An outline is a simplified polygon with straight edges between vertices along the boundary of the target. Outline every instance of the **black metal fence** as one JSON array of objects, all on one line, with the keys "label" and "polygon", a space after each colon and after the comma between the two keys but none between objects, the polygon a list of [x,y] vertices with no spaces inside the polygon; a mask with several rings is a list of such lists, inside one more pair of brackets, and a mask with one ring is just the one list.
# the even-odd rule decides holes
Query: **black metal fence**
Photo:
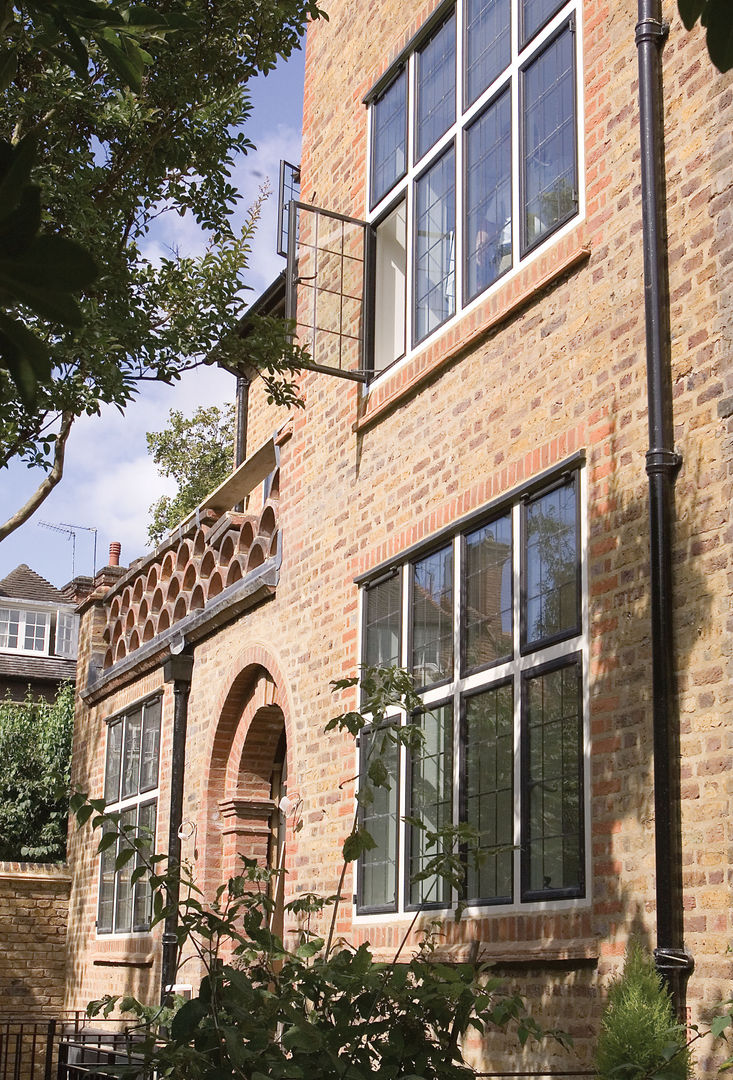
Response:
[{"label": "black metal fence", "polygon": [[103,1080],[111,1076],[118,1078],[123,1071],[144,1078],[142,1059],[136,1049],[145,1032],[120,1029],[119,1021],[89,1019],[82,1013],[72,1013],[58,1019],[0,1019],[0,1080]]}]

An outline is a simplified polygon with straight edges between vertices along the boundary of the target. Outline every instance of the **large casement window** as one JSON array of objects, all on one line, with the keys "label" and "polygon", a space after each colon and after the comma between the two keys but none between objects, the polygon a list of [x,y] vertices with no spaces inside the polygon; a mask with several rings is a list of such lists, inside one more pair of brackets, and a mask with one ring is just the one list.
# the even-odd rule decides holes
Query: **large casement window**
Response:
[{"label": "large casement window", "polygon": [[[108,725],[107,732],[104,796],[108,809],[119,812],[122,824],[132,829],[154,848],[157,815],[161,722],[161,698],[157,697],[111,720]],[[134,858],[115,868],[123,843],[119,839],[104,850],[100,857],[100,874],[98,903],[97,932],[101,934],[143,932],[149,928],[151,916],[151,890],[146,876],[142,876],[133,885],[132,874],[137,864]]]},{"label": "large casement window", "polygon": [[541,242],[579,212],[576,0],[457,0],[456,5],[443,5],[369,96],[369,195],[371,236],[375,244],[372,370],[378,374],[419,343],[533,252]]},{"label": "large casement window", "polygon": [[[359,740],[360,774],[364,776],[375,753],[382,753],[394,778],[389,789],[376,788],[374,801],[360,809],[361,820],[378,844],[362,856],[357,871],[357,909],[360,914],[452,905],[458,899],[440,879],[413,880],[435,852],[425,846],[425,833],[408,820],[417,817],[429,830],[464,821],[474,828],[480,860],[466,854],[465,900],[474,905],[516,905],[585,897],[585,773],[584,670],[587,665],[581,530],[582,461],[577,460],[560,473],[546,475],[505,502],[481,512],[362,581],[362,658],[365,665],[398,664],[411,670],[424,705],[409,721],[419,724],[425,737],[419,751],[398,753],[381,728],[366,728]],[[409,717],[395,714],[388,724],[405,724]]]}]

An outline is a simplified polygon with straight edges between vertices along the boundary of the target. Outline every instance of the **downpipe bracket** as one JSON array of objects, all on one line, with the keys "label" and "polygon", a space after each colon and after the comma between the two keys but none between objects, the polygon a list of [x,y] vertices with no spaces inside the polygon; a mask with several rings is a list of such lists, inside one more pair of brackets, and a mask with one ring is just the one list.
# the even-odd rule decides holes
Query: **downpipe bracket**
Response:
[{"label": "downpipe bracket", "polygon": [[638,22],[635,29],[635,39],[637,47],[641,44],[647,41],[652,41],[660,47],[664,45],[670,33],[670,23],[665,20],[658,20],[651,18],[645,18]]},{"label": "downpipe bracket", "polygon": [[668,948],[654,948],[653,953],[656,968],[659,974],[665,977],[683,975],[688,978],[694,969],[694,960],[691,954],[684,949]]},{"label": "downpipe bracket", "polygon": [[646,451],[646,471],[648,475],[659,473],[666,473],[674,477],[681,467],[683,460],[680,454],[672,450],[656,448]]}]

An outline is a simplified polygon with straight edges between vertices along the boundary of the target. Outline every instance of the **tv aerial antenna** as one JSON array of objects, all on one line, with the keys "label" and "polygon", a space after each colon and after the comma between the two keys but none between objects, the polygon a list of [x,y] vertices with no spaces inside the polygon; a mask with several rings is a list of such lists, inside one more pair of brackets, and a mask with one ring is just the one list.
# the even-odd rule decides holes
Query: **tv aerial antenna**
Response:
[{"label": "tv aerial antenna", "polygon": [[91,527],[66,523],[52,523],[45,521],[39,521],[39,525],[58,532],[65,534],[72,544],[72,579],[76,576],[75,571],[75,564],[76,542],[77,532],[83,531],[93,533],[93,578],[96,577],[97,535],[98,531],[96,527]]}]

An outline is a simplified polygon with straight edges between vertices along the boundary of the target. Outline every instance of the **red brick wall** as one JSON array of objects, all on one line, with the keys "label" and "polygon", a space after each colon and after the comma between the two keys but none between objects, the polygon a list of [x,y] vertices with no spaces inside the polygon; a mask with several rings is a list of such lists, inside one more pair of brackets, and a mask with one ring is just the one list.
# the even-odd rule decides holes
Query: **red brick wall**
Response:
[{"label": "red brick wall", "polygon": [[[591,635],[591,890],[589,904],[576,910],[492,915],[445,929],[454,952],[478,939],[550,1020],[574,1031],[583,1061],[593,1041],[604,985],[620,963],[630,932],[654,944],[653,790],[651,753],[646,394],[634,2],[589,1],[583,8],[586,216],[578,225],[395,373],[382,378],[367,401],[357,386],[312,373],[301,379],[306,408],[294,413],[292,437],[282,445],[280,514],[284,559],[275,597],[197,645],[190,701],[185,815],[198,827],[186,850],[207,888],[214,887],[226,861],[221,803],[236,796],[260,709],[276,706],[288,738],[288,789],[302,799],[302,831],[288,840],[288,890],[334,891],[340,870],[339,846],[352,821],[355,753],[348,739],[322,733],[330,714],[355,702],[352,693],[333,701],[328,681],[354,672],[358,663],[356,576],[580,448],[587,456],[588,610]],[[731,741],[731,478],[733,474],[733,374],[730,363],[733,146],[730,81],[711,69],[698,34],[685,34],[671,0],[664,7],[673,25],[664,53],[675,440],[684,462],[676,484],[675,639],[681,715],[686,944],[696,959],[688,997],[696,1020],[729,991],[730,963]],[[332,0],[329,21],[312,26],[307,48],[302,189],[307,200],[357,217],[365,212],[366,114],[360,100],[435,5],[379,0],[365,8]],[[124,981],[155,991],[156,941],[119,943],[118,969],[101,965],[93,928],[97,871],[88,843],[75,839],[70,852],[75,868],[70,1005]],[[102,719],[160,683],[157,672],[78,714],[76,780],[100,793]],[[270,434],[279,419],[253,392],[250,448]],[[386,919],[370,933],[376,949],[392,949],[399,931]],[[360,936],[346,904],[338,930],[354,941]],[[173,701],[166,691],[163,722],[169,734]],[[122,966],[124,949],[137,958],[137,967]],[[164,765],[161,816],[167,802]]]}]

